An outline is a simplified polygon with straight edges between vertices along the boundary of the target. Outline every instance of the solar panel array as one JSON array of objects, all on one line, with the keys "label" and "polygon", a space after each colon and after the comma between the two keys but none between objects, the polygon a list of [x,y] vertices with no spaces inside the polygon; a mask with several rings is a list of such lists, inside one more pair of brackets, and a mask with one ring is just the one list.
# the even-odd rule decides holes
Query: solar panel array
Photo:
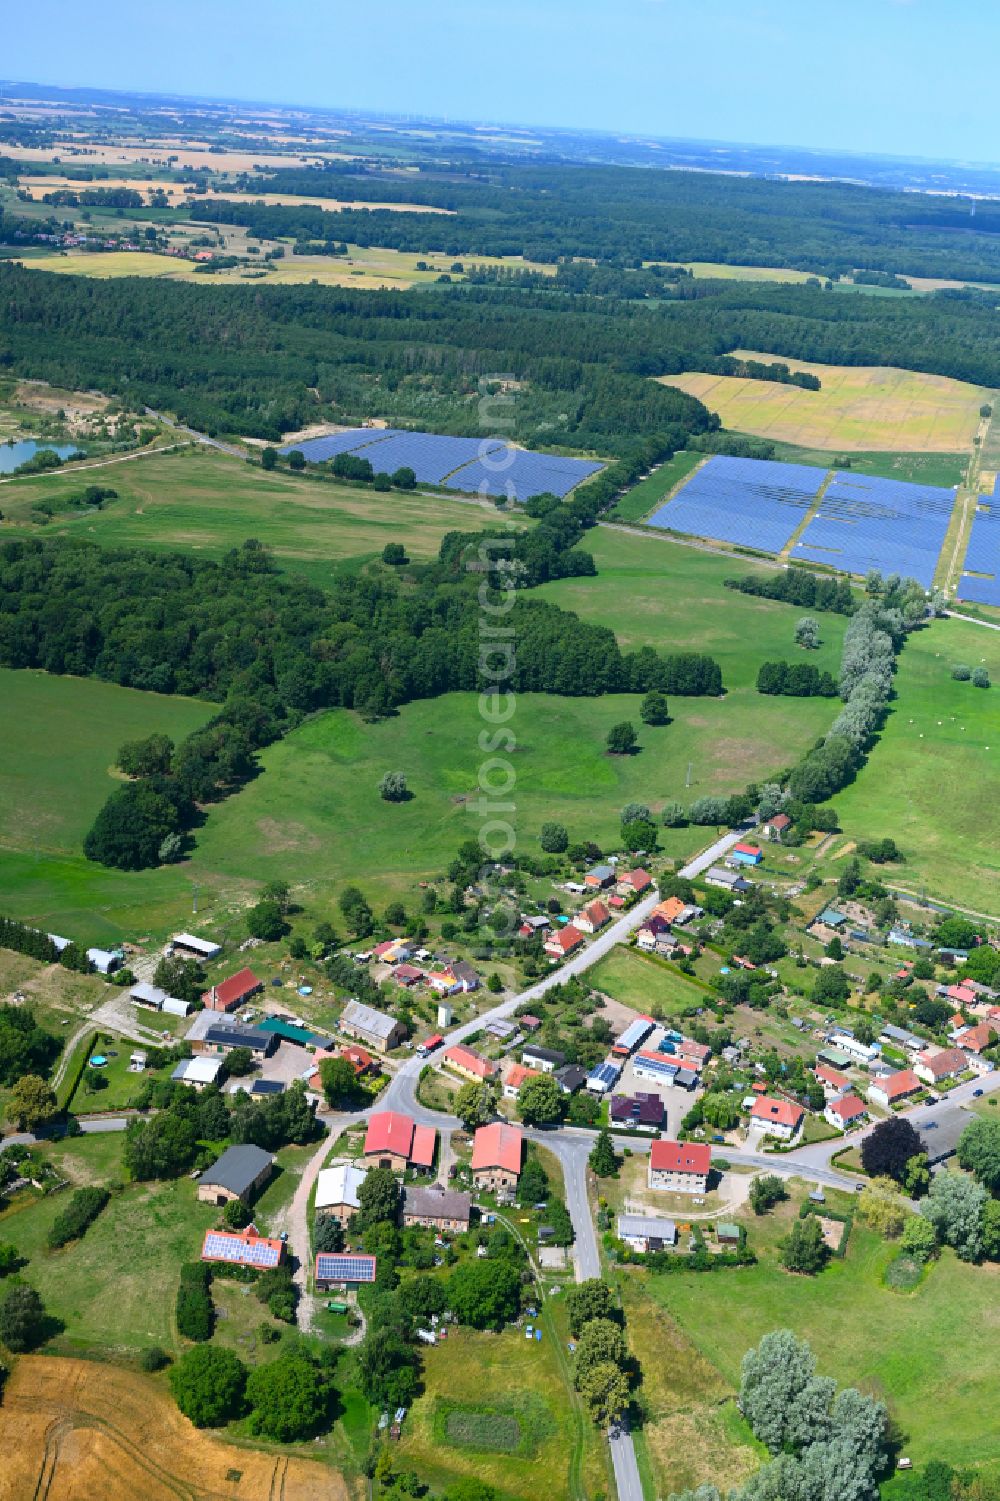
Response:
[{"label": "solar panel array", "polygon": [[691,476],[680,492],[652,515],[647,524],[689,535],[711,538],[772,553],[780,552],[804,519],[825,478],[824,470],[809,466],[715,455]]},{"label": "solar panel array", "polygon": [[499,439],[461,438],[391,429],[357,429],[284,446],[280,451],[284,456],[298,450],[309,463],[321,463],[346,453],[368,460],[376,473],[392,473],[402,467],[411,467],[419,483],[442,485],[462,493],[504,496],[523,502],[537,493],[552,493],[562,497],[582,481],[603,467],[600,463],[526,451],[509,446]]},{"label": "solar panel array", "polygon": [[325,462],[343,453],[353,452],[398,434],[400,430],[386,429],[353,429],[348,431],[319,437],[287,445],[278,450],[284,456],[298,450],[308,462],[315,463]]},{"label": "solar panel array", "polygon": [[374,1282],[375,1276],[376,1258],[369,1255],[356,1255],[337,1253],[318,1253],[316,1261],[316,1275],[319,1280],[352,1283],[361,1283]]},{"label": "solar panel array", "polygon": [[[965,571],[957,589],[957,597],[961,600],[1000,607],[1000,497],[988,502],[981,499],[973,520],[964,566]],[[969,570],[980,575],[985,577],[971,577]]]},{"label": "solar panel array", "polygon": [[266,1241],[248,1242],[242,1237],[211,1231],[206,1234],[202,1256],[260,1268],[269,1268],[278,1266],[281,1256],[281,1247],[269,1245]]},{"label": "solar panel array", "polygon": [[953,511],[955,490],[838,471],[834,475],[817,512],[794,549],[796,557],[826,564],[840,570],[861,575],[873,569],[915,578],[927,589],[932,586],[935,569]]},{"label": "solar panel array", "polygon": [[532,452],[501,445],[486,457],[465,465],[446,481],[447,488],[494,497],[503,496],[522,502],[537,494],[550,493],[561,497],[604,466],[597,462]]}]

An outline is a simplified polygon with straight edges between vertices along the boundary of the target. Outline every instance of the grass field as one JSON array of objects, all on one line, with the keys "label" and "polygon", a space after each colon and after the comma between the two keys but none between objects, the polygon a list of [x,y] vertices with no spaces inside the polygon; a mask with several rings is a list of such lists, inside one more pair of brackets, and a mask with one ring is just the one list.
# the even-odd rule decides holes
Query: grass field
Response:
[{"label": "grass field", "polygon": [[[969,1413],[989,1410],[998,1375],[997,1341],[1000,1330],[1000,1268],[961,1263],[947,1250],[918,1287],[906,1294],[890,1290],[882,1278],[897,1249],[855,1224],[845,1261],[834,1260],[819,1277],[790,1276],[777,1265],[776,1241],[787,1232],[803,1195],[798,1190],[791,1201],[760,1221],[751,1216],[747,1227],[759,1263],[735,1273],[710,1277],[687,1273],[649,1279],[648,1291],[735,1391],[743,1352],[769,1330],[786,1326],[812,1343],[821,1372],[884,1398],[901,1430],[903,1450],[918,1465],[934,1458],[957,1464],[998,1464],[1000,1444],[995,1424],[967,1422]],[[832,1206],[849,1207],[849,1196],[828,1194]]]},{"label": "grass field", "polygon": [[[392,492],[382,494],[281,471],[266,472],[218,452],[187,448],[116,465],[90,475],[67,473],[20,480],[0,488],[5,516],[14,523],[29,523],[32,509],[39,501],[55,504],[94,481],[112,486],[119,496],[99,510],[56,512],[45,533],[84,537],[103,545],[192,550],[216,557],[252,536],[272,549],[278,562],[320,584],[329,583],[336,564],[348,558],[359,561],[379,555],[386,542],[404,539],[409,555],[422,561],[436,555],[442,537],[449,531],[505,523],[492,504]],[[505,524],[527,524],[522,517],[512,517]]]},{"label": "grass field", "polygon": [[656,1495],[664,1496],[710,1479],[727,1495],[728,1487],[740,1484],[766,1457],[731,1402],[729,1383],[665,1309],[647,1296],[641,1280],[627,1272],[617,1277],[627,1321],[628,1340],[642,1372],[642,1394],[646,1415],[636,1440],[648,1453]]},{"label": "grass field", "polygon": [[[435,1488],[463,1476],[473,1476],[509,1495],[551,1497],[576,1494],[570,1475],[580,1464],[580,1417],[570,1404],[558,1353],[551,1338],[529,1345],[520,1331],[507,1329],[500,1335],[455,1329],[446,1341],[425,1352],[424,1374],[425,1392],[414,1404],[395,1451],[400,1469],[413,1467]],[[450,1427],[436,1408],[442,1397],[464,1409],[462,1422],[455,1413]],[[597,1442],[591,1430],[586,1433],[585,1443],[591,1470],[601,1465],[594,1452]],[[533,1441],[518,1444],[513,1428],[535,1434]],[[494,1420],[474,1423],[475,1412],[496,1413]],[[441,1442],[442,1429],[450,1442]]]},{"label": "grass field", "polygon": [[[721,665],[727,693],[754,688],[759,664],[768,659],[795,659],[794,626],[802,612],[795,607],[725,590],[723,580],[756,571],[754,562],[722,557],[661,538],[648,538],[602,528],[589,534],[584,545],[594,556],[598,570],[596,577],[558,581],[542,587],[541,595],[589,620],[612,626],[623,648],[631,649],[648,644],[664,652],[699,650],[712,654]],[[845,619],[826,613],[819,619],[824,644],[808,658],[820,668],[837,672]],[[781,700],[780,712],[794,736],[800,709],[817,734],[830,715],[820,700]],[[749,698],[741,700],[737,723],[745,710],[751,727],[761,702],[754,690]],[[780,762],[785,756],[780,730],[774,744]],[[675,700],[672,711],[684,701]]]},{"label": "grass field", "polygon": [[[853,472],[909,482],[952,488],[965,480],[969,465],[969,453],[851,451],[850,467]],[[808,464],[830,469],[839,467],[837,460],[845,455],[832,450],[807,448],[792,443],[776,442],[774,458],[786,462]]]},{"label": "grass field", "polygon": [[17,1361],[0,1408],[0,1442],[4,1455],[0,1492],[3,1501],[45,1496],[46,1501],[77,1501],[94,1496],[109,1501],[175,1501],[179,1498],[239,1496],[241,1501],[310,1501],[320,1495],[332,1501],[346,1501],[354,1493],[334,1463],[320,1463],[320,1455],[333,1462],[335,1455],[311,1445],[302,1451],[252,1449],[193,1427],[177,1410],[164,1377],[155,1378],[85,1360],[24,1356]]},{"label": "grass field", "polygon": [[147,693],[91,679],[56,677],[37,672],[0,669],[0,701],[5,707],[0,719],[0,849],[50,853],[77,848],[105,797],[114,788],[114,756],[123,742],[153,733],[166,733],[178,741],[209,719],[214,706],[190,699]]},{"label": "grass field", "polygon": [[805,446],[847,452],[871,450],[954,452],[970,448],[978,426],[980,405],[991,396],[984,388],[947,378],[887,367],[821,365],[738,349],[735,356],[788,365],[793,370],[806,370],[819,376],[823,388],[817,392],[766,381],[691,373],[659,379],[701,399],[730,429]]},{"label": "grass field", "polygon": [[[279,877],[322,890],[354,877],[378,894],[400,893],[446,866],[462,840],[475,836],[480,719],[473,695],[453,694],[405,706],[394,719],[366,727],[352,713],[336,712],[313,719],[263,754],[264,775],[212,811],[200,835],[193,867],[232,876]],[[638,721],[639,698],[617,694],[591,699],[521,695],[510,728],[518,739],[511,759],[517,776],[512,820],[519,841],[535,841],[545,820],[564,821],[572,837],[614,841],[621,807],[635,799],[657,808],[671,797],[685,797],[684,780],[689,761],[696,766],[689,798],[703,792],[736,790],[812,740],[828,721],[829,705],[821,700],[773,700],[745,688],[720,699],[672,699],[670,726],[640,730],[641,753],[623,758],[607,756],[603,745],[609,726],[626,717]],[[413,797],[407,804],[391,804],[378,799],[377,786],[386,770],[404,769]],[[698,847],[702,831],[683,831],[685,844]]]},{"label": "grass field", "polygon": [[[179,736],[208,716],[211,707],[88,682],[6,672],[0,682],[15,710],[0,727],[0,874],[6,911],[90,942],[165,933],[190,915],[193,883],[200,887],[199,910],[224,923],[259,882],[280,875],[308,897],[326,903],[337,885],[358,875],[358,851],[364,851],[364,880],[372,895],[407,894],[414,880],[439,873],[478,826],[465,806],[477,796],[480,721],[474,696],[457,694],[405,706],[397,716],[372,727],[339,710],[310,721],[262,755],[263,774],[235,797],[210,809],[189,862],[134,874],[109,870],[83,860],[79,842],[111,785],[107,771],[122,740],[160,728]],[[640,730],[641,754],[623,759],[605,755],[607,728],[626,716],[638,722],[639,697],[615,695],[592,699],[521,695],[514,720],[517,838],[535,840],[545,819],[564,821],[574,837],[616,838],[620,808],[634,798],[659,809],[667,800],[735,790],[790,763],[828,725],[832,706],[824,700],[764,698],[753,687],[761,660],[792,656],[796,608],[723,590],[732,562],[693,549],[600,529],[587,540],[598,560],[598,577],[547,585],[542,593],[589,619],[612,624],[626,648],[649,642],[668,652],[697,646],[718,657],[728,692],[720,699],[671,699],[672,724]],[[397,806],[378,799],[377,784],[386,770],[403,769],[415,797]],[[819,666],[836,668],[844,623],[838,616],[823,616],[824,646],[812,656]],[[685,855],[703,843],[701,830],[663,830],[667,853]]]},{"label": "grass field", "polygon": [[[217,1219],[218,1210],[196,1201],[195,1185],[186,1177],[176,1181],[131,1185],[114,1196],[83,1238],[57,1251],[48,1251],[45,1238],[53,1220],[68,1200],[66,1190],[41,1198],[21,1194],[0,1217],[0,1238],[13,1243],[30,1262],[23,1275],[39,1291],[49,1313],[67,1324],[66,1333],[56,1337],[60,1353],[120,1357],[157,1343],[170,1350],[179,1347],[174,1328],[174,1303],[179,1263],[197,1258],[204,1230]],[[123,1137],[112,1133],[72,1139],[48,1149],[47,1155],[74,1186],[123,1177],[120,1161]]]},{"label": "grass field", "polygon": [[[896,839],[907,860],[897,876],[899,886],[999,916],[1000,855],[994,814],[1000,790],[1000,633],[954,618],[940,620],[910,637],[900,657],[892,712],[879,741],[854,783],[834,799],[845,832],[855,839],[889,834]],[[984,691],[951,679],[950,672],[955,663],[988,667],[994,686]]]},{"label": "grass field", "polygon": [[612,514],[615,519],[622,521],[639,521],[645,517],[668,496],[673,489],[689,476],[705,456],[696,452],[680,451],[635,486],[618,501]]},{"label": "grass field", "polygon": [[649,1010],[655,1015],[665,1019],[682,1015],[689,1007],[705,1005],[705,992],[672,971],[663,963],[623,946],[617,946],[589,971],[588,983],[620,1002],[641,1012]]}]

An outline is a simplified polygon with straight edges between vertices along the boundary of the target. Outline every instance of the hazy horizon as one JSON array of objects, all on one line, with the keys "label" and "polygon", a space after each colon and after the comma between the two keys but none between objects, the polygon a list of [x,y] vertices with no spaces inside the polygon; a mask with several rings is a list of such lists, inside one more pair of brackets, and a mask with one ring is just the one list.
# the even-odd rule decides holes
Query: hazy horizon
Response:
[{"label": "hazy horizon", "polygon": [[985,144],[994,138],[993,64],[1000,40],[1000,14],[986,14],[976,0],[953,0],[946,18],[926,0],[844,0],[835,19],[804,16],[797,0],[708,0],[696,10],[675,0],[551,0],[542,8],[517,0],[500,9],[442,0],[431,17],[398,0],[382,0],[377,31],[361,12],[319,13],[305,0],[286,0],[279,22],[263,0],[219,1],[213,8],[178,0],[168,13],[138,13],[122,0],[99,0],[84,13],[68,11],[63,0],[41,0],[8,19],[6,70],[21,79],[75,79],[74,87],[365,111],[687,140],[760,145],[948,162],[991,163]]}]

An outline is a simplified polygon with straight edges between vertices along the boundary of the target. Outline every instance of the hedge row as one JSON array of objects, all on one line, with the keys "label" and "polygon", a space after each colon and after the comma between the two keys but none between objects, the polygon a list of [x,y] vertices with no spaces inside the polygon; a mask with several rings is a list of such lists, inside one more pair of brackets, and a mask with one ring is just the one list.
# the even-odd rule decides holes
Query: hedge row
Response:
[{"label": "hedge row", "polygon": [[214,1310],[210,1294],[211,1271],[208,1266],[199,1262],[182,1264],[176,1303],[176,1318],[178,1331],[188,1339],[199,1342],[207,1341],[212,1335],[214,1324]]},{"label": "hedge row", "polygon": [[110,1194],[104,1187],[91,1186],[79,1189],[73,1195],[66,1208],[54,1220],[47,1237],[49,1248],[56,1249],[63,1246],[72,1240],[80,1238],[109,1202]]}]

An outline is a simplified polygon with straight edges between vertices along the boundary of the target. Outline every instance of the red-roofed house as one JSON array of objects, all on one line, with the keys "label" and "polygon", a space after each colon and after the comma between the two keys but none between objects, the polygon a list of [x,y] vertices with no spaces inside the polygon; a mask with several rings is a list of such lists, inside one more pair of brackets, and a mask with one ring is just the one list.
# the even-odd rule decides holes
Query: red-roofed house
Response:
[{"label": "red-roofed house", "polygon": [[429,1167],[433,1161],[436,1132],[433,1127],[418,1127],[411,1117],[395,1111],[383,1111],[372,1115],[369,1120],[362,1157],[368,1167],[388,1167],[395,1171],[404,1171],[407,1166]]},{"label": "red-roofed house", "polygon": [[205,1232],[201,1261],[215,1261],[264,1269],[279,1266],[284,1258],[285,1244],[279,1239],[270,1239],[259,1234],[255,1225],[251,1223],[240,1232],[209,1229]]},{"label": "red-roofed house", "polygon": [[227,1012],[237,1008],[252,996],[263,989],[263,982],[248,968],[244,968],[218,985],[214,985],[201,996],[205,1009]]},{"label": "red-roofed house", "polygon": [[918,1093],[922,1086],[917,1074],[912,1069],[905,1069],[875,1081],[868,1087],[867,1094],[869,1100],[884,1109],[888,1109],[911,1095]]},{"label": "red-roofed house", "polygon": [[399,983],[408,988],[424,980],[424,973],[420,968],[409,963],[400,963],[395,967],[393,978]]},{"label": "red-roofed house", "polygon": [[447,1049],[442,1055],[442,1062],[447,1067],[464,1078],[477,1082],[483,1082],[494,1078],[498,1071],[498,1064],[483,1057],[473,1049],[457,1044]]},{"label": "red-roofed house", "polygon": [[685,908],[685,904],[679,897],[671,896],[658,903],[654,908],[651,917],[660,917],[670,924],[676,921]]},{"label": "red-roofed house", "polygon": [[546,938],[543,947],[546,952],[555,957],[560,958],[566,957],[580,947],[583,942],[583,934],[572,924],[568,924],[553,932]]},{"label": "red-roofed house", "polygon": [[676,1054],[685,1059],[692,1059],[700,1069],[707,1062],[711,1055],[711,1049],[709,1045],[702,1044],[690,1039],[684,1039],[676,1045]]},{"label": "red-roofed house", "polygon": [[793,1137],[799,1128],[804,1115],[803,1109],[789,1101],[776,1099],[765,1095],[755,1100],[751,1113],[752,1125],[763,1130],[765,1134],[787,1141]]},{"label": "red-roofed house", "polygon": [[436,1127],[425,1125],[416,1125],[413,1134],[413,1139],[410,1154],[410,1166],[424,1170],[430,1170],[433,1165],[436,1147]]},{"label": "red-roofed house", "polygon": [[744,842],[740,842],[733,846],[727,858],[727,864],[734,865],[748,865],[755,866],[761,864],[763,860],[763,851],[760,846]]},{"label": "red-roofed house", "polygon": [[791,826],[791,819],[786,813],[779,812],[766,821],[763,826],[764,836],[771,841],[780,843],[783,835]]},{"label": "red-roofed house", "polygon": [[711,1166],[711,1147],[705,1143],[682,1143],[670,1140],[658,1140],[652,1142],[648,1173],[649,1189],[655,1190],[704,1194],[707,1190],[707,1181]]},{"label": "red-roofed house", "polygon": [[522,1169],[523,1135],[518,1128],[500,1122],[478,1128],[475,1133],[471,1166],[474,1181],[477,1187],[490,1191],[509,1190],[516,1187]]},{"label": "red-roofed house", "polygon": [[600,900],[595,900],[583,908],[574,918],[573,924],[579,931],[590,934],[594,934],[604,927],[610,919],[610,914],[604,902]]},{"label": "red-roofed house", "polygon": [[814,1070],[816,1078],[822,1085],[826,1094],[839,1095],[848,1089],[850,1081],[846,1075],[825,1065],[818,1065]]},{"label": "red-roofed house", "polygon": [[842,1131],[846,1131],[859,1124],[867,1114],[866,1106],[854,1093],[846,1093],[828,1103],[824,1111],[824,1117],[829,1124]]},{"label": "red-roofed house", "polygon": [[376,1062],[373,1056],[365,1049],[355,1044],[349,1044],[339,1048],[339,1056],[351,1063],[355,1071],[356,1075],[360,1076],[376,1068]]},{"label": "red-roofed house", "polygon": [[620,876],[617,883],[618,890],[624,895],[631,893],[640,894],[646,891],[652,884],[652,878],[648,872],[640,867]]},{"label": "red-roofed house", "polygon": [[998,1035],[996,1026],[988,1022],[983,1022],[975,1026],[968,1028],[955,1039],[961,1049],[977,1054],[981,1053],[989,1046],[996,1042]]},{"label": "red-roofed house", "polygon": [[958,1047],[935,1052],[926,1051],[918,1055],[913,1068],[920,1079],[929,1084],[936,1084],[946,1079],[955,1077],[966,1071],[969,1066],[966,1056]]},{"label": "red-roofed house", "polygon": [[976,1003],[976,993],[964,984],[956,984],[949,987],[947,991],[947,998],[956,1005],[962,1007],[967,1007]]},{"label": "red-roofed house", "polygon": [[520,1088],[526,1079],[539,1076],[540,1070],[527,1067],[523,1064],[513,1063],[503,1083],[503,1094],[505,1098],[516,1099]]}]

